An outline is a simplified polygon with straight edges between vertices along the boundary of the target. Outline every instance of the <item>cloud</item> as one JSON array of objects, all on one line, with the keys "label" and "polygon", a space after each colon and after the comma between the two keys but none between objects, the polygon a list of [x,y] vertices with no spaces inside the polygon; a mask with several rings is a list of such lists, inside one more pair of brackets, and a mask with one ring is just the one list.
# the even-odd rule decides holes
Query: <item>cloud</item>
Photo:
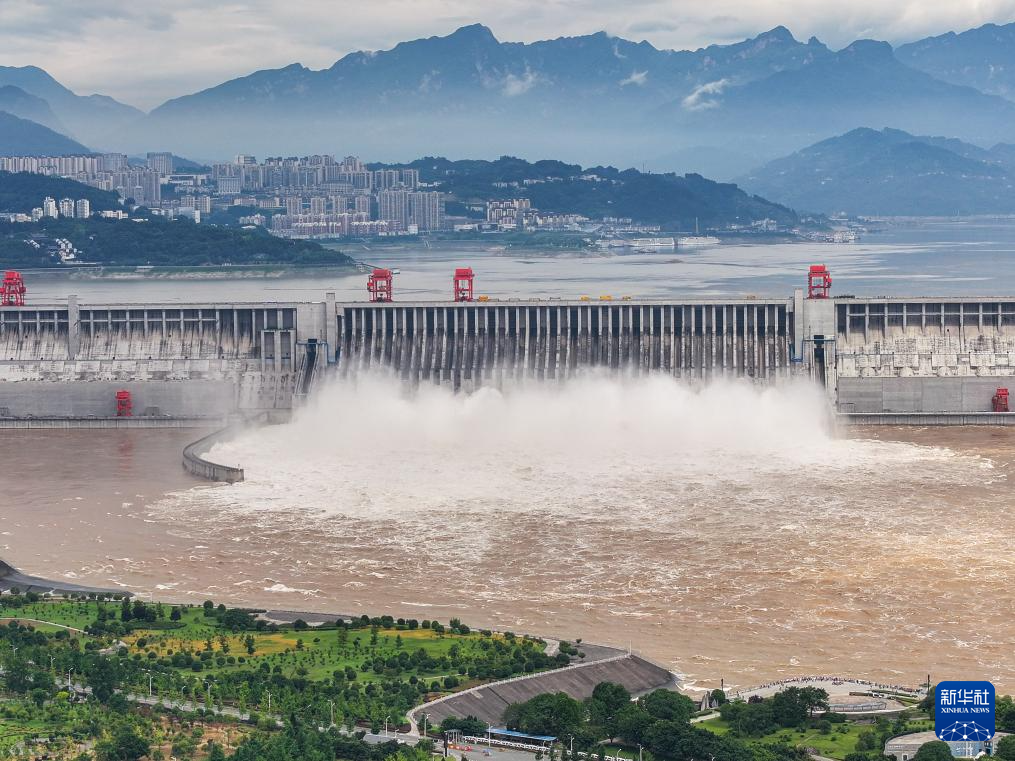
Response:
[{"label": "cloud", "polygon": [[515,97],[524,94],[534,87],[538,83],[539,78],[535,73],[528,69],[526,69],[525,73],[520,77],[514,74],[508,74],[504,79],[503,83],[502,94],[509,97]]},{"label": "cloud", "polygon": [[729,80],[724,78],[719,80],[703,84],[697,87],[687,96],[682,101],[682,106],[685,110],[692,111],[701,111],[717,107],[720,101],[716,98],[708,97],[721,94],[725,88],[729,85]]},{"label": "cloud", "polygon": [[648,71],[635,71],[628,77],[619,82],[620,86],[633,85],[643,86],[647,82],[648,76]]},{"label": "cloud", "polygon": [[[372,0],[368,4],[342,0],[301,0],[287,5],[283,14],[274,0],[175,0],[171,3],[126,4],[119,0],[0,0],[0,65],[40,65],[78,93],[103,92],[145,108],[259,69],[275,68],[298,62],[315,69],[327,68],[339,58],[353,51],[387,49],[401,41],[448,33],[462,25],[479,21],[491,27],[500,40],[524,42],[603,31],[620,38],[646,39],[658,48],[693,49],[716,43],[730,43],[781,24],[789,26],[799,40],[814,35],[836,49],[867,36],[899,43],[950,30],[959,31],[989,22],[1006,23],[1015,20],[1015,0],[851,0],[847,3],[830,3],[825,0],[711,0],[707,3],[676,0],[509,0],[493,3],[476,0]],[[527,75],[502,84],[506,94],[519,94],[538,84]]]}]

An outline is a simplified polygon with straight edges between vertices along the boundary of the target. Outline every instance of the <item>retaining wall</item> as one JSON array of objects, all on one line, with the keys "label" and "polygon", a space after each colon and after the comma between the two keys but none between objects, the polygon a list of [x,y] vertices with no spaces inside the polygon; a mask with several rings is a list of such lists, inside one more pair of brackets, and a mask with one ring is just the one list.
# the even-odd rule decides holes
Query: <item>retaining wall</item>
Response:
[{"label": "retaining wall", "polygon": [[104,417],[114,415],[116,410],[115,392],[123,390],[131,391],[134,415],[139,416],[147,409],[157,410],[157,414],[178,417],[222,417],[236,407],[234,384],[228,381],[191,380],[187,381],[77,381],[59,382],[26,380],[15,382],[0,382],[0,413],[12,417]]},{"label": "retaining wall", "polygon": [[243,425],[234,425],[212,433],[185,447],[182,454],[182,462],[184,469],[193,475],[213,481],[231,483],[236,483],[244,480],[244,470],[238,466],[234,467],[213,462],[202,456],[217,443],[231,439],[240,431]]},{"label": "retaining wall", "polygon": [[498,725],[502,722],[504,712],[509,704],[523,702],[546,692],[563,692],[580,701],[590,697],[596,685],[608,681],[622,685],[634,695],[658,688],[674,687],[677,679],[671,672],[635,655],[623,654],[591,663],[583,663],[526,677],[518,677],[467,690],[412,710],[412,719],[426,712],[430,724],[437,725],[446,718],[473,716],[489,724]]}]

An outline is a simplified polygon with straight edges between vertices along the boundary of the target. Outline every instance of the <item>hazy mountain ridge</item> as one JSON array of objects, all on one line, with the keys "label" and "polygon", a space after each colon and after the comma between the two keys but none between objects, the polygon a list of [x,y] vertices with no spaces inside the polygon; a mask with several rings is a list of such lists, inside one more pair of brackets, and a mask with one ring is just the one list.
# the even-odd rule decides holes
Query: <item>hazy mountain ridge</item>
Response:
[{"label": "hazy mountain ridge", "polygon": [[739,182],[749,190],[797,209],[827,213],[846,212],[851,214],[888,215],[947,215],[1015,212],[1015,146],[1002,144],[986,150],[953,139],[919,136],[895,129],[877,130],[862,128],[817,143],[793,154],[773,161],[741,178]]},{"label": "hazy mountain ridge", "polygon": [[66,130],[45,100],[12,85],[1,85],[0,90],[0,110],[21,118],[36,122],[56,131],[61,132]]},{"label": "hazy mountain ridge", "polygon": [[37,67],[0,67],[0,85],[12,85],[47,101],[68,132],[99,148],[139,153],[155,149],[222,159],[239,152],[267,155],[347,152],[402,161],[427,152],[461,156],[507,152],[530,157],[550,154],[575,163],[605,162],[728,177],[774,157],[856,127],[889,124],[917,133],[950,135],[982,145],[1015,141],[1015,104],[1004,98],[1010,58],[1015,57],[1015,25],[991,26],[927,39],[893,49],[886,43],[863,39],[835,52],[816,39],[801,43],[782,25],[739,43],[676,52],[600,33],[526,43],[500,42],[489,28],[475,23],[445,35],[401,42],[388,50],[350,52],[325,69],[313,70],[299,64],[263,70],[167,101],[147,115],[103,96],[77,96]]},{"label": "hazy mountain ridge", "polygon": [[90,152],[87,147],[41,124],[16,116],[5,111],[0,111],[0,153],[7,155],[18,155],[33,156],[82,154]]},{"label": "hazy mountain ridge", "polygon": [[951,32],[899,46],[895,52],[900,60],[947,82],[971,86],[988,93],[1015,99],[1015,24],[1000,25],[987,24],[961,33]]},{"label": "hazy mountain ridge", "polygon": [[858,126],[890,123],[915,132],[953,135],[984,144],[1015,139],[1015,103],[934,77],[899,60],[888,44],[864,39],[836,52],[815,39],[801,43],[783,26],[733,45],[714,45],[694,51],[661,50],[646,42],[633,42],[602,33],[527,43],[500,42],[487,26],[470,25],[447,35],[403,42],[386,51],[350,53],[321,71],[297,64],[254,73],[163,104],[122,134],[128,150],[141,150],[163,141],[175,152],[228,155],[241,150],[257,153],[309,153],[336,149],[401,159],[429,151],[455,155],[489,155],[491,149],[527,156],[552,155],[583,164],[595,159],[628,166],[649,160],[655,168],[725,175],[721,156],[741,153],[753,164]]},{"label": "hazy mountain ridge", "polygon": [[129,123],[142,117],[144,112],[104,95],[78,95],[61,84],[44,70],[35,66],[16,67],[0,66],[0,86],[12,86],[45,101],[67,131],[69,135],[86,143],[108,148],[112,131],[119,130]]}]

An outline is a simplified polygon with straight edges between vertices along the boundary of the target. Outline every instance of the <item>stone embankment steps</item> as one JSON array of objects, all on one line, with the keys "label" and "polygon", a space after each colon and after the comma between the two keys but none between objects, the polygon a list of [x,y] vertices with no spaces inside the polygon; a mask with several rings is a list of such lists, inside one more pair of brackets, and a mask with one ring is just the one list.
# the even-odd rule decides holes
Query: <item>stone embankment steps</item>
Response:
[{"label": "stone embankment steps", "polygon": [[476,687],[436,700],[413,709],[407,716],[414,730],[420,716],[427,714],[429,723],[435,725],[449,717],[473,716],[491,725],[501,724],[504,711],[511,703],[523,702],[543,693],[562,691],[579,700],[590,697],[596,685],[605,681],[620,684],[634,694],[644,693],[653,689],[676,686],[676,678],[673,673],[636,655],[603,647],[596,647],[597,651],[614,653],[609,656],[551,671],[508,679]]}]

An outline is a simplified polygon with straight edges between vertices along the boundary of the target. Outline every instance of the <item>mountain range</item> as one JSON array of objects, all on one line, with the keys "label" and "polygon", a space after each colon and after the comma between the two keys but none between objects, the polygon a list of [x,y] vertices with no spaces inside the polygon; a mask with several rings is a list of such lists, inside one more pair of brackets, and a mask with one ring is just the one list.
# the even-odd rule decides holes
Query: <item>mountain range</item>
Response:
[{"label": "mountain range", "polygon": [[832,214],[842,212],[854,215],[921,215],[1015,214],[1015,145],[999,144],[988,150],[951,138],[919,136],[895,129],[876,130],[861,128],[820,142],[787,156],[773,161],[737,180],[744,189],[799,210]]},{"label": "mountain range", "polygon": [[782,26],[741,42],[686,51],[667,50],[601,33],[528,43],[500,42],[489,28],[476,23],[445,35],[403,42],[388,50],[350,53],[322,71],[296,64],[260,71],[167,101],[147,114],[102,95],[78,96],[37,67],[0,67],[0,109],[39,122],[98,149],[137,152],[162,149],[214,161],[240,152],[267,155],[347,152],[399,161],[423,154],[490,156],[511,153],[529,158],[552,156],[577,164],[607,163],[732,178],[771,159],[857,127],[895,127],[914,134],[943,134],[983,146],[1015,141],[1015,24],[992,26],[920,40],[895,49],[883,42],[862,39],[836,52],[815,38],[801,42]]},{"label": "mountain range", "polygon": [[8,112],[0,110],[0,155],[42,156],[83,154],[91,152],[87,147],[35,121],[23,119]]}]

